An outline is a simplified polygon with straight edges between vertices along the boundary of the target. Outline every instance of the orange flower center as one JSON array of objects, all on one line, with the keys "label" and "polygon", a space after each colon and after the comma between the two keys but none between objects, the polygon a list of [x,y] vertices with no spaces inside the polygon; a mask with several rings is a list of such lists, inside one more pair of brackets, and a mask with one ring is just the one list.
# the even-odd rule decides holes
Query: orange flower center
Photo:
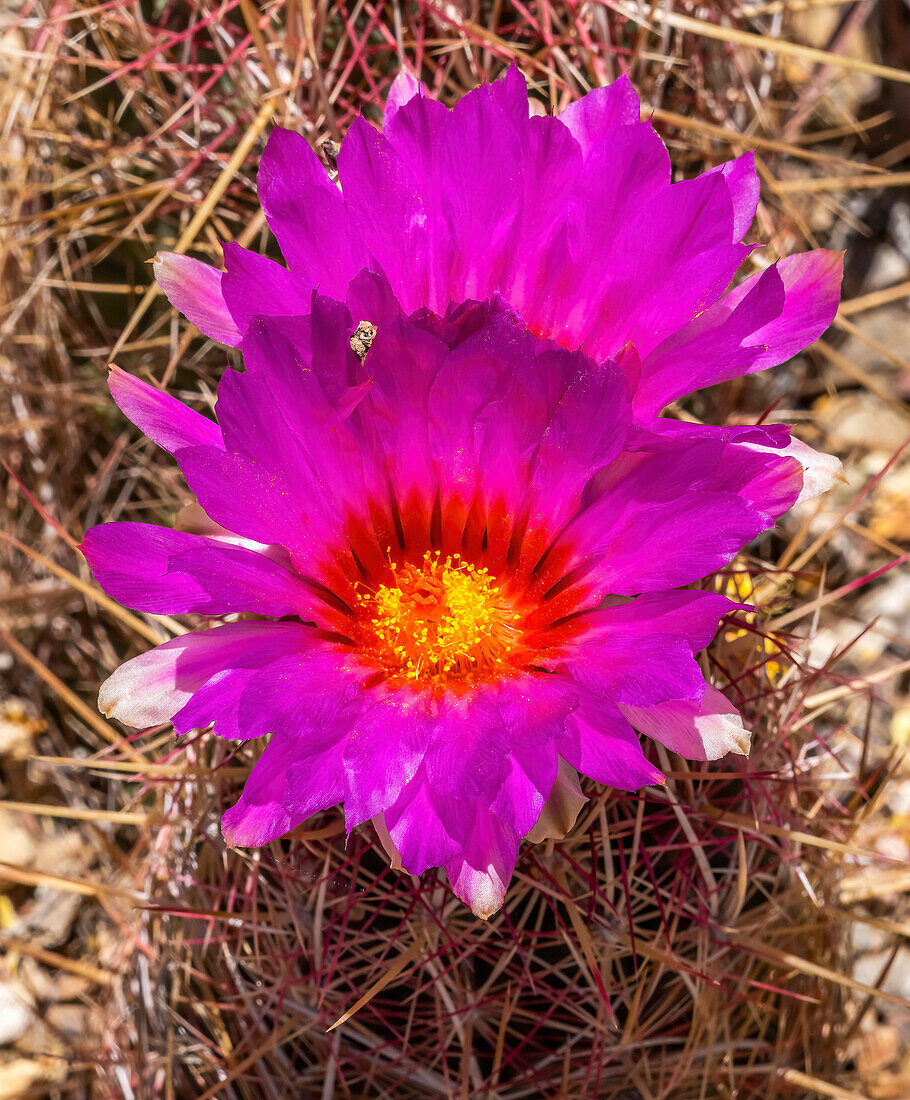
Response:
[{"label": "orange flower center", "polygon": [[471,679],[503,667],[521,646],[519,622],[522,617],[485,567],[470,564],[458,554],[443,557],[439,550],[428,551],[419,564],[392,565],[394,582],[358,592],[359,603],[376,639],[376,654],[387,669],[411,681]]}]

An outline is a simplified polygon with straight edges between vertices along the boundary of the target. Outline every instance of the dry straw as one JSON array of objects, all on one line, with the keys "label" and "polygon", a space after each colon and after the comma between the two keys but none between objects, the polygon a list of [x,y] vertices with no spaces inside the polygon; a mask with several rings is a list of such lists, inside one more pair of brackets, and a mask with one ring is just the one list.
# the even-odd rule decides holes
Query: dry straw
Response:
[{"label": "dry straw", "polygon": [[[907,343],[908,245],[899,238],[910,134],[901,2],[686,3],[327,0],[59,3],[24,2],[1,12],[0,376],[5,392],[0,441],[7,465],[0,572],[0,857],[0,990],[26,1002],[25,1026],[0,1052],[0,1095],[201,1098],[590,1096],[622,1100],[908,1097],[908,785],[900,748],[910,735],[906,623],[910,488]],[[524,853],[502,913],[481,924],[430,873],[418,881],[392,873],[368,828],[346,843],[340,813],[325,813],[263,851],[225,851],[216,823],[248,770],[250,753],[201,735],[176,748],[169,729],[131,736],[94,713],[96,685],[118,662],[185,627],[120,609],[94,587],[74,547],[85,527],[103,518],[169,522],[187,496],[173,465],[119,417],[105,390],[109,359],[206,410],[227,354],[176,317],[153,289],[145,262],[161,247],[217,259],[221,239],[267,247],[250,167],[273,120],[301,130],[314,146],[338,138],[361,109],[374,119],[399,63],[412,65],[445,101],[516,61],[547,110],[629,70],[684,175],[753,148],[763,179],[755,264],[811,245],[852,246],[845,301],[829,337],[786,369],[700,395],[677,414],[714,423],[760,417],[797,422],[806,441],[845,458],[846,481],[823,503],[791,518],[716,583],[755,601],[760,613],[741,630],[722,629],[705,667],[744,710],[756,734],[753,756],[694,767],[660,753],[669,787],[628,797],[595,789],[570,837]]]}]

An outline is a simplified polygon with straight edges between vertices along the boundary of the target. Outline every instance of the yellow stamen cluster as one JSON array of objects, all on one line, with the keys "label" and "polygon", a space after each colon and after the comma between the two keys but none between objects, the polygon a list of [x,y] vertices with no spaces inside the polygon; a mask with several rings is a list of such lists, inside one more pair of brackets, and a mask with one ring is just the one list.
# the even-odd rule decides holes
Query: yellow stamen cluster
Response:
[{"label": "yellow stamen cluster", "polygon": [[385,660],[408,679],[463,676],[501,664],[516,644],[518,616],[487,569],[469,564],[459,554],[443,557],[439,551],[428,551],[420,564],[392,565],[395,582],[361,594],[360,600],[370,616],[370,622]]}]

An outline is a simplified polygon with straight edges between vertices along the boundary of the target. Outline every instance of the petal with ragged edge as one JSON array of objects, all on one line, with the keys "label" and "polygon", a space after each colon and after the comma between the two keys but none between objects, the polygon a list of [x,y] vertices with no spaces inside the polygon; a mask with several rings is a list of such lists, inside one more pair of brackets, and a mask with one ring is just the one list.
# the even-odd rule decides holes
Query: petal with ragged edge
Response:
[{"label": "petal with ragged edge", "polygon": [[350,732],[344,749],[345,791],[344,796],[346,825],[349,833],[357,825],[392,807],[417,774],[436,728],[436,721],[418,701],[389,698],[364,707]]},{"label": "petal with ragged edge", "polygon": [[634,401],[637,415],[643,419],[654,416],[672,400],[700,388],[782,363],[805,348],[828,328],[838,307],[843,269],[843,254],[824,250],[817,250],[783,259],[757,275],[751,277],[690,323],[650,350],[643,360],[641,382]]},{"label": "petal with ragged edge", "polygon": [[224,302],[239,332],[237,345],[254,317],[300,317],[309,313],[313,289],[303,278],[267,257],[248,250],[235,243],[227,243],[223,246],[225,269],[221,286]]},{"label": "petal with ragged edge", "polygon": [[407,784],[394,804],[382,815],[389,842],[400,860],[400,865],[411,874],[417,875],[430,867],[441,866],[459,854],[463,847],[472,818],[473,806],[461,800],[441,795],[428,780],[425,771],[421,769],[412,781]]},{"label": "petal with ragged edge", "polygon": [[227,845],[250,847],[263,845],[283,835],[310,816],[341,801],[343,794],[343,771],[341,757],[343,738],[316,751],[309,751],[306,745],[293,738],[282,736],[273,738],[257,762],[245,785],[239,802],[223,815],[222,832]]},{"label": "petal with ragged edge", "polygon": [[798,504],[813,500],[825,493],[842,477],[842,463],[836,456],[817,451],[798,439],[791,439],[785,446],[778,448],[770,447],[754,442],[743,440],[741,446],[752,450],[794,459],[802,467],[802,484],[798,496],[791,504]]},{"label": "petal with ragged edge", "polygon": [[355,234],[350,213],[339,190],[329,181],[326,171],[304,138],[293,131],[277,128],[270,136],[260,165],[257,183],[261,205],[285,259],[294,274],[309,286],[341,299],[348,284],[363,262],[363,248]]},{"label": "petal with ragged edge", "polygon": [[400,155],[390,142],[361,118],[356,118],[348,131],[338,155],[338,167],[347,206],[360,240],[367,242],[371,255],[393,286],[404,309],[409,311],[420,307],[427,299],[426,274],[428,242],[428,219],[418,183]]},{"label": "petal with ragged edge", "polygon": [[527,748],[516,747],[508,758],[509,771],[490,807],[493,813],[508,824],[521,836],[527,834],[538,820],[551,793],[557,776],[558,762],[556,751],[551,741]]},{"label": "petal with ragged edge", "polygon": [[841,464],[836,457],[817,452],[800,441],[792,439],[787,425],[748,425],[725,427],[692,424],[661,417],[649,426],[650,432],[685,445],[697,439],[714,440],[725,446],[724,475],[729,486],[748,502],[775,517],[781,515],[796,503],[813,499],[831,487],[840,472]]},{"label": "petal with ragged edge", "polygon": [[639,98],[628,76],[624,75],[607,87],[597,88],[569,105],[558,117],[560,122],[567,126],[586,157],[600,146],[608,134],[620,127],[632,125],[639,122],[641,109]]},{"label": "petal with ragged edge", "polygon": [[722,595],[698,590],[685,590],[644,594],[628,600],[613,600],[607,605],[585,614],[580,618],[586,629],[581,643],[595,650],[605,639],[630,637],[649,637],[660,634],[684,638],[693,654],[698,653],[710,643],[717,631],[719,622],[723,616],[742,607]]},{"label": "petal with ragged edge", "polygon": [[707,172],[705,176],[718,175],[722,176],[728,185],[734,213],[732,232],[732,241],[737,242],[742,240],[750,227],[755,215],[760,195],[760,183],[754,163],[754,153],[746,153]]},{"label": "petal with ragged edge", "polygon": [[402,106],[418,95],[426,95],[426,90],[417,78],[407,70],[402,68],[391,83],[387,97],[385,106],[383,128],[387,127]]},{"label": "petal with ragged edge", "polygon": [[680,700],[647,707],[624,706],[620,708],[628,721],[643,733],[683,756],[695,760],[714,760],[731,752],[741,755],[748,755],[751,735],[744,728],[740,714],[721,692],[707,684],[702,701]]}]

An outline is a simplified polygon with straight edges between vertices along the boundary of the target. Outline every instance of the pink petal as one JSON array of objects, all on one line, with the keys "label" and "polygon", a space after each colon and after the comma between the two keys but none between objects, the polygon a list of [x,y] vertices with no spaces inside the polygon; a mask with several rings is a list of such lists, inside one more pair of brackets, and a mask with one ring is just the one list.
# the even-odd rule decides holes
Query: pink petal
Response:
[{"label": "pink petal", "polygon": [[397,801],[382,815],[390,844],[399,857],[399,866],[415,876],[430,867],[441,866],[461,852],[467,832],[464,822],[467,804],[456,799],[448,798],[438,793],[427,780],[425,771],[421,770],[415,778],[405,787]]},{"label": "pink petal", "polygon": [[637,737],[629,724],[614,706],[589,697],[584,704],[568,718],[565,736],[557,744],[559,755],[580,772],[601,783],[622,790],[636,790],[646,786],[665,783],[664,775],[645,758]]},{"label": "pink petal", "polygon": [[740,714],[721,692],[707,684],[704,696],[700,702],[685,700],[670,702],[651,707],[621,706],[621,710],[628,720],[643,733],[686,758],[696,760],[714,760],[731,752],[741,755],[749,755],[750,733],[744,729]]},{"label": "pink petal", "polygon": [[340,802],[343,791],[343,774],[341,762],[341,743],[332,744],[320,750],[307,752],[297,739],[274,736],[255,765],[238,803],[223,815],[222,832],[226,843],[231,846],[253,847],[263,845],[283,835],[312,815]]},{"label": "pink petal", "polygon": [[209,265],[186,256],[168,252],[158,252],[154,261],[154,273],[157,282],[173,306],[210,338],[232,347],[238,346],[241,334],[225,303],[221,285],[222,273]]},{"label": "pink petal", "polygon": [[649,593],[623,602],[615,602],[586,614],[581,618],[587,627],[581,645],[590,644],[593,650],[604,639],[662,634],[683,637],[693,653],[698,653],[708,645],[715,636],[721,618],[741,606],[721,595],[701,590],[686,590]]},{"label": "pink petal", "polygon": [[396,291],[403,308],[409,311],[420,307],[427,299],[425,280],[428,246],[428,219],[419,185],[401,156],[387,138],[358,116],[353,122],[342,144],[338,157],[338,166],[347,208],[351,213],[356,232]]},{"label": "pink petal", "polygon": [[528,833],[538,820],[555,783],[558,769],[558,759],[552,743],[546,742],[523,749],[519,744],[511,753],[508,760],[509,772],[490,806],[494,814],[512,827],[520,837]]},{"label": "pink petal", "polygon": [[386,700],[371,706],[365,706],[350,733],[343,754],[345,785],[344,796],[346,825],[349,833],[357,825],[394,806],[404,790],[414,779],[426,753],[436,722],[416,699],[409,710],[399,701]]},{"label": "pink petal", "polygon": [[760,196],[760,182],[754,164],[754,153],[747,153],[731,161],[725,162],[703,175],[722,175],[729,187],[734,211],[733,234],[733,242],[741,241],[752,224]]},{"label": "pink petal", "polygon": [[426,96],[426,89],[407,69],[401,68],[390,86],[386,102],[383,126],[388,126],[395,116],[399,109],[416,96],[421,95]]},{"label": "pink petal", "polygon": [[318,601],[296,574],[259,552],[175,530],[139,523],[113,523],[94,527],[85,533],[81,548],[98,583],[110,594],[129,607],[152,613],[179,614],[194,612],[211,615],[245,612],[277,617],[298,613],[309,620]]},{"label": "pink petal", "polygon": [[251,320],[258,317],[302,317],[310,312],[313,288],[306,280],[267,257],[243,248],[235,243],[228,243],[223,246],[226,271],[222,278],[222,292],[225,305],[241,333],[245,333]]},{"label": "pink petal", "polygon": [[289,267],[309,288],[316,288],[337,298],[343,298],[348,282],[363,264],[365,258],[361,242],[356,237],[350,214],[337,187],[329,181],[326,171],[305,139],[293,131],[278,128],[270,135],[258,173],[258,191],[263,210]]},{"label": "pink petal", "polygon": [[842,463],[836,456],[817,451],[800,440],[792,439],[784,448],[777,449],[750,442],[742,442],[741,446],[757,451],[790,457],[800,463],[803,472],[802,485],[798,497],[791,504],[797,504],[813,500],[825,493],[841,478]]}]

